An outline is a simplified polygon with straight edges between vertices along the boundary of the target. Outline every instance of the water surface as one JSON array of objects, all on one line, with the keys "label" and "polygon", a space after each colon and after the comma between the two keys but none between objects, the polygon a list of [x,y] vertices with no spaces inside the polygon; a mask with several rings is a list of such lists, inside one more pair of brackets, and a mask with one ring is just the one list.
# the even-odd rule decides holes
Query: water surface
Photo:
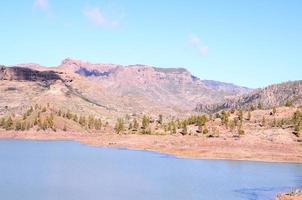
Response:
[{"label": "water surface", "polygon": [[84,200],[149,200],[273,200],[276,192],[288,190],[293,187],[302,187],[302,165],[296,164],[265,163],[257,162],[178,159],[174,157],[150,152],[88,147],[75,142],[47,142],[12,140],[1,140],[0,145],[0,198],[7,200]]}]

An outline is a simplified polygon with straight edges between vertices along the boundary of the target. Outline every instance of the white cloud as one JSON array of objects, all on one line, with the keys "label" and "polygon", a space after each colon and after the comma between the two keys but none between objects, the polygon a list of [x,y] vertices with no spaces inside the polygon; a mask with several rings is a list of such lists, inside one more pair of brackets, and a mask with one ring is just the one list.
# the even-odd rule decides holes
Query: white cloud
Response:
[{"label": "white cloud", "polygon": [[188,42],[190,47],[194,49],[198,52],[199,55],[203,56],[207,56],[209,52],[209,50],[208,46],[204,45],[201,41],[201,40],[198,36],[191,34],[189,36]]},{"label": "white cloud", "polygon": [[200,44],[200,38],[194,35],[190,34],[189,37],[189,45],[191,46],[195,46]]},{"label": "white cloud", "polygon": [[48,0],[35,0],[34,3],[34,7],[37,9],[44,11],[48,11],[49,9],[49,4]]},{"label": "white cloud", "polygon": [[91,23],[97,27],[110,28],[114,28],[120,25],[118,20],[112,20],[107,17],[104,16],[104,14],[99,7],[91,7],[83,10],[83,14]]}]

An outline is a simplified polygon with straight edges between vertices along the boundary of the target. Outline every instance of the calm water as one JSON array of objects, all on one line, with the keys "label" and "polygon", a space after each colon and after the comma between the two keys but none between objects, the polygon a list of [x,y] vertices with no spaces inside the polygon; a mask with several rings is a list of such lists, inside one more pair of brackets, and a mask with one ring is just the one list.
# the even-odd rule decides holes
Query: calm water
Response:
[{"label": "calm water", "polygon": [[302,187],[302,165],[290,164],[280,164],[249,162],[199,160],[179,159],[172,157],[150,152],[95,148],[82,145],[75,142],[46,142],[2,140],[0,144],[0,198],[7,200],[125,200],[227,200],[271,200],[276,192],[285,191],[293,187]]}]

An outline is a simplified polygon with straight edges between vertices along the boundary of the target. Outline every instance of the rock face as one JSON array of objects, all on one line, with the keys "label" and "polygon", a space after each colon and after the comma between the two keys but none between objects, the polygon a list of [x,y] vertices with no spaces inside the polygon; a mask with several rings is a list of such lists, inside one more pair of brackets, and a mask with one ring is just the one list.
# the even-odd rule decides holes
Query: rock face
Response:
[{"label": "rock face", "polygon": [[59,80],[61,79],[57,72],[51,71],[39,71],[27,68],[19,67],[6,67],[2,66],[1,68],[0,66],[0,80],[8,80],[13,81],[11,80],[22,81],[52,81]]},{"label": "rock face", "polygon": [[283,106],[286,104],[301,105],[302,103],[302,81],[295,81],[291,82],[287,82],[285,83],[272,85],[265,88],[256,90],[250,93],[246,94],[237,97],[227,98],[223,103],[205,104],[201,103],[197,105],[196,110],[197,111],[211,113],[216,112],[221,110],[236,109],[248,109],[252,107],[256,107],[260,106],[263,108],[270,108],[274,107]]},{"label": "rock face", "polygon": [[[0,85],[3,92],[0,95],[13,100],[18,99],[31,93],[32,84],[43,82],[51,82],[51,86],[46,90],[37,86],[35,95],[31,96],[37,102],[46,102],[51,100],[57,105],[73,111],[76,110],[91,112],[98,112],[101,114],[110,116],[115,115],[147,113],[174,115],[182,113],[191,113],[195,107],[197,103],[220,103],[224,101],[226,97],[247,93],[251,91],[250,89],[216,81],[205,81],[193,76],[190,72],[183,68],[160,68],[138,64],[134,65],[124,66],[112,64],[93,64],[79,60],[65,59],[58,67],[46,68],[36,64],[23,64],[16,67],[0,67]],[[6,89],[19,86],[19,98],[9,96],[18,95],[12,91],[8,92]],[[18,110],[19,101],[14,103],[14,110]],[[19,81],[24,81],[21,85],[24,86],[21,92]],[[0,104],[0,106],[9,106]]]},{"label": "rock face", "polygon": [[215,103],[220,102],[227,96],[235,95],[249,92],[252,90],[230,84],[215,82],[215,87],[208,81],[203,81],[193,75],[184,68],[159,68],[143,65],[135,65],[125,66],[109,64],[92,64],[85,62],[69,59],[65,59],[59,68],[62,69],[69,70],[98,84],[103,86],[103,88],[117,96],[125,96],[131,98],[144,98],[154,104],[159,104],[167,106],[172,106],[192,110],[198,102],[211,102]]}]

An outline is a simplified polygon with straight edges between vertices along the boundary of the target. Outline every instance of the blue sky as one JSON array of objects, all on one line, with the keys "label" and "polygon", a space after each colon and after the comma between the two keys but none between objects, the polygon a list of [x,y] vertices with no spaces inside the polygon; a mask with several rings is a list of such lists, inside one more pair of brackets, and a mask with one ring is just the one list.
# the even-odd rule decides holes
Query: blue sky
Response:
[{"label": "blue sky", "polygon": [[137,0],[36,0],[14,0],[1,2],[0,25],[1,36],[0,63],[7,65],[32,62],[48,66],[58,65],[64,58],[69,57],[97,63],[136,64],[146,64],[161,67],[184,67],[200,78],[218,80],[255,88],[285,81],[302,79],[302,0],[234,0],[230,1],[224,0],[164,0],[141,1]]}]

